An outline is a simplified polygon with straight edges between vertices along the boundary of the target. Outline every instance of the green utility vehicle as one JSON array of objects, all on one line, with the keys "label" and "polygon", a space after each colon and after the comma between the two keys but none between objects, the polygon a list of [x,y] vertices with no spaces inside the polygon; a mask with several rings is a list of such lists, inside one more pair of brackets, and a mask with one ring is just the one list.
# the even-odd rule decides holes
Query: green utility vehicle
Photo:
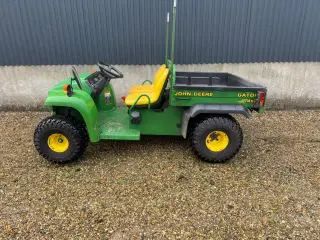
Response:
[{"label": "green utility vehicle", "polygon": [[114,79],[122,78],[123,74],[115,67],[98,61],[99,71],[92,74],[88,73],[78,75],[77,70],[73,68],[73,76],[63,81],[51,88],[44,103],[52,110],[52,116],[41,121],[35,129],[34,138],[35,147],[43,157],[53,162],[62,163],[77,160],[86,150],[89,141],[98,142],[103,139],[112,140],[139,140],[141,135],[174,135],[190,139],[194,151],[201,159],[211,162],[223,162],[230,159],[238,153],[243,141],[243,135],[240,125],[231,114],[241,114],[250,119],[252,110],[263,113],[266,95],[266,88],[228,73],[180,72],[176,71],[174,60],[175,25],[176,15],[176,2],[174,0],[171,53],[171,60],[168,56],[169,14],[168,15],[166,33],[166,63],[160,67],[155,76],[154,81],[146,80],[140,85],[131,87],[127,96],[122,96],[125,106],[119,107],[116,102],[116,97],[110,82]]}]

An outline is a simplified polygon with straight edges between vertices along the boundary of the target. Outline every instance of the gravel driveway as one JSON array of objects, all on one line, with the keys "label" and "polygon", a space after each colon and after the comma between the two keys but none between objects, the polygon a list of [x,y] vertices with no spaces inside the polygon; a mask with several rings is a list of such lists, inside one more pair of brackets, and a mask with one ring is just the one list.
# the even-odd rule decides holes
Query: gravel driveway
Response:
[{"label": "gravel driveway", "polygon": [[39,157],[34,148],[32,142],[34,126],[49,113],[23,112],[0,112],[0,157],[0,239],[289,239],[320,239],[320,110],[314,111],[287,111],[277,112],[269,111],[261,115],[256,114],[252,120],[237,117],[244,130],[245,143],[237,157],[225,164],[210,164],[199,161],[192,153],[186,141],[178,137],[143,137],[141,141],[104,141],[90,146],[82,161],[62,166],[51,164]]}]

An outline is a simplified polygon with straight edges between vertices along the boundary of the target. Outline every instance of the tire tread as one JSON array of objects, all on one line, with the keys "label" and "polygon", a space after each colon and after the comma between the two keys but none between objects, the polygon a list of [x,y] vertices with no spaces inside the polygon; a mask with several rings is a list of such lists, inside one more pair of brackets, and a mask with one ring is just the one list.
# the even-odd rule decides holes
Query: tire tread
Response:
[{"label": "tire tread", "polygon": [[[42,157],[52,162],[57,163],[63,163],[75,161],[81,157],[84,153],[88,145],[88,141],[89,139],[88,134],[83,123],[78,122],[71,118],[64,116],[57,115],[53,116],[50,116],[42,120],[37,126],[34,133],[34,144],[36,149]],[[64,159],[58,160],[52,156],[46,151],[42,147],[41,142],[41,138],[42,134],[51,129],[63,129],[67,131],[72,133],[71,137],[72,138],[68,140],[74,141],[74,150],[70,155],[68,159]]]},{"label": "tire tread", "polygon": [[[217,163],[219,163],[227,161],[234,157],[239,151],[241,147],[243,140],[243,133],[239,123],[231,116],[219,116],[211,117],[213,116],[208,116],[201,121],[197,122],[194,127],[191,134],[191,138],[192,148],[195,154],[201,159],[205,161]],[[228,157],[224,157],[220,159],[214,159],[207,156],[200,148],[201,142],[200,143],[202,133],[212,126],[224,126],[232,130],[239,139],[239,141],[237,141],[236,149]]]}]

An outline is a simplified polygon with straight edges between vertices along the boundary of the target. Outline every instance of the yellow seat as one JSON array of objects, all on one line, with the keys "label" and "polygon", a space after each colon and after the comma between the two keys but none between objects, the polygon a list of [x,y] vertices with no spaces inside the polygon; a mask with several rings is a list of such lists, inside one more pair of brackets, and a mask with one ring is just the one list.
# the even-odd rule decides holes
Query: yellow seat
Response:
[{"label": "yellow seat", "polygon": [[129,92],[130,94],[133,93],[151,92],[155,91],[154,90],[154,84],[150,84],[152,85],[135,85],[130,88]]},{"label": "yellow seat", "polygon": [[137,93],[148,92],[152,92],[154,90],[154,86],[155,86],[157,82],[164,72],[166,68],[166,66],[164,63],[157,71],[154,78],[154,83],[150,85],[136,85],[131,87],[129,91],[129,93]]},{"label": "yellow seat", "polygon": [[[162,91],[165,86],[164,86],[169,73],[169,69],[165,68],[163,73],[161,74],[163,75],[159,75],[155,82],[153,89],[153,91],[139,92],[137,92],[129,93],[125,100],[125,104],[128,106],[132,106],[138,98],[140,95],[145,94],[149,96],[150,100],[150,104],[157,102],[160,96]],[[149,100],[148,99],[146,96],[142,96],[136,104],[136,106],[143,105],[148,105]]]}]

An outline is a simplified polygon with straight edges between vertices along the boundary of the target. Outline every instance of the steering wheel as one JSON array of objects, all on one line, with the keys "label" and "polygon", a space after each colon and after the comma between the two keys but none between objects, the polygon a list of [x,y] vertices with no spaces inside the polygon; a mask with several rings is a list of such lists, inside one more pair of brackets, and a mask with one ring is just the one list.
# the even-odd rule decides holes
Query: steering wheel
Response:
[{"label": "steering wheel", "polygon": [[113,66],[108,64],[106,64],[103,62],[99,61],[97,64],[99,67],[101,71],[104,76],[110,78],[110,79],[113,78],[123,78],[123,74]]},{"label": "steering wheel", "polygon": [[72,67],[72,70],[74,78],[71,80],[75,80],[76,81],[79,88],[79,89],[83,90],[82,84],[81,84],[79,76],[75,68],[76,67]]}]

